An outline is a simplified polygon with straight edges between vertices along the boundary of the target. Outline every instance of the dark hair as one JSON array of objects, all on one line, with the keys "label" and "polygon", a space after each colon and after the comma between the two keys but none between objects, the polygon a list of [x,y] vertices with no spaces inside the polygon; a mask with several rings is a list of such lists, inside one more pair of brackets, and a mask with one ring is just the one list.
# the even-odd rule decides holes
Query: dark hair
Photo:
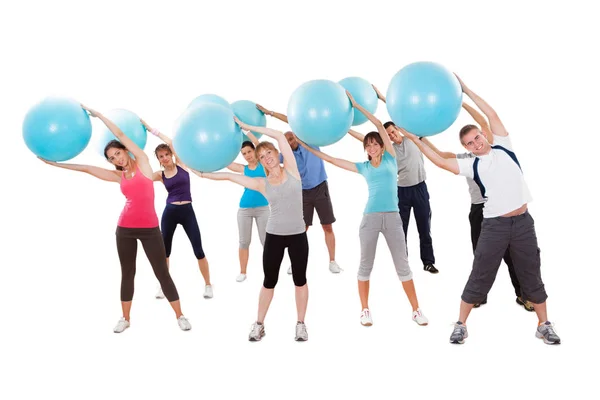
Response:
[{"label": "dark hair", "polygon": [[479,129],[476,125],[470,124],[468,125],[466,125],[462,128],[461,129],[459,133],[459,138],[462,144],[462,140],[464,136],[472,130],[475,129]]},{"label": "dark hair", "polygon": [[[384,145],[384,144],[379,132],[375,131],[372,131],[365,135],[363,141],[363,148],[366,149],[366,147],[369,142],[374,142],[378,143],[383,149]],[[368,159],[371,160],[371,156],[368,156]]]},{"label": "dark hair", "polygon": [[[104,155],[107,160],[110,161],[107,155],[107,151],[112,148],[114,148],[127,151],[127,148],[119,141],[115,139],[113,139],[107,143],[104,149]],[[119,166],[115,166],[117,170],[121,171],[124,169],[123,168]]]},{"label": "dark hair", "polygon": [[396,127],[395,123],[392,121],[388,121],[383,124],[383,125],[385,129],[386,129],[391,126],[392,126]]},{"label": "dark hair", "polygon": [[244,141],[241,146],[241,150],[242,149],[245,147],[251,147],[252,149],[256,149],[255,148],[254,144],[250,141]]}]

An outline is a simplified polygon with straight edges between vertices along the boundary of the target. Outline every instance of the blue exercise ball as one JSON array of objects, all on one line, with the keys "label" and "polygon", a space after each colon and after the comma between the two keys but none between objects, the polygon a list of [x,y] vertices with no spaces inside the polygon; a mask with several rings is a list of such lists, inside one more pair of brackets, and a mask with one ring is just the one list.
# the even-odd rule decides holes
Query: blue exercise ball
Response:
[{"label": "blue exercise ball", "polygon": [[[147,142],[147,132],[138,115],[130,111],[123,109],[114,109],[102,114],[117,125],[125,135],[135,143],[139,147],[143,150]],[[111,131],[103,124],[99,135],[98,148],[100,153],[104,158],[104,149],[107,143],[113,140],[117,139]]]},{"label": "blue exercise ball", "polygon": [[204,94],[199,96],[192,100],[188,106],[188,108],[199,106],[204,104],[209,103],[219,104],[229,108],[231,106],[227,100],[222,97],[215,94]]},{"label": "blue exercise ball", "polygon": [[[347,90],[352,95],[356,102],[368,111],[373,114],[376,112],[378,105],[378,95],[370,82],[362,78],[358,77],[349,77],[339,81],[339,84]],[[368,121],[367,117],[359,111],[355,110],[352,126],[358,126]]]},{"label": "blue exercise ball", "polygon": [[173,146],[182,162],[195,170],[203,172],[213,172],[224,168],[235,160],[240,151],[243,135],[239,126],[234,120],[234,113],[230,108],[222,105],[209,103],[189,109],[182,115],[173,139]]},{"label": "blue exercise ball", "polygon": [[73,99],[60,97],[47,97],[31,107],[25,116],[22,127],[23,138],[28,148],[37,156],[47,160],[57,162],[69,160],[80,154],[89,144],[92,134],[92,128],[90,117],[77,101]]},{"label": "blue exercise ball", "polygon": [[288,122],[293,131],[301,140],[310,145],[317,146],[326,146],[335,143],[345,136],[352,125],[354,114],[354,110],[344,88],[339,83],[328,80],[313,80],[300,85],[292,94],[288,103]]},{"label": "blue exercise ball", "polygon": [[[231,104],[231,107],[236,117],[242,122],[249,125],[253,126],[266,127],[267,123],[266,117],[263,112],[256,108],[256,103],[246,100],[240,100]],[[252,130],[253,135],[258,139],[263,135]],[[243,133],[243,141],[250,141],[250,139]]]},{"label": "blue exercise ball", "polygon": [[456,120],[460,112],[462,104],[462,91],[460,83],[453,73],[440,64],[432,62],[416,62],[406,66],[396,73],[389,84],[386,96],[388,113],[395,124],[418,136],[431,136],[442,132],[451,126]]}]

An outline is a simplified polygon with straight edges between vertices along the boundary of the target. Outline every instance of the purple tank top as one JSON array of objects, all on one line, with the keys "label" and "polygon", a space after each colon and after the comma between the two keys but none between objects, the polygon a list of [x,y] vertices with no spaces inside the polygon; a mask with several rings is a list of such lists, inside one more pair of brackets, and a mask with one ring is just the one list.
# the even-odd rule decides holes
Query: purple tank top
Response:
[{"label": "purple tank top", "polygon": [[162,171],[162,176],[163,182],[168,192],[168,196],[166,200],[167,204],[175,202],[184,201],[192,201],[190,189],[190,180],[189,173],[181,167],[177,165],[177,173],[172,177],[168,179]]}]

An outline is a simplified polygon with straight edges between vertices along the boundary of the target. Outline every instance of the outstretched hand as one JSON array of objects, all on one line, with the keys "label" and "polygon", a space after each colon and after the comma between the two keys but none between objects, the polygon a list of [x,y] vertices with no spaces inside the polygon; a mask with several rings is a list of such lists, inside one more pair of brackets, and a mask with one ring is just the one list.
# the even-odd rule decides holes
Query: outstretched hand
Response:
[{"label": "outstretched hand", "polygon": [[58,163],[54,162],[44,159],[43,158],[38,156],[37,158],[39,159],[45,163],[49,165],[58,165],[56,164]]},{"label": "outstretched hand", "polygon": [[79,105],[84,109],[84,110],[88,112],[91,117],[98,117],[100,114],[96,111],[82,104]]},{"label": "outstretched hand", "polygon": [[400,130],[404,137],[408,138],[414,141],[415,140],[419,140],[420,138],[416,135],[408,131],[401,127],[398,127],[399,131]]},{"label": "outstretched hand", "polygon": [[234,120],[240,127],[243,130],[249,131],[249,125],[246,124],[241,121],[234,115]]},{"label": "outstretched hand", "polygon": [[454,76],[455,75],[459,82],[461,86],[462,91],[466,93],[466,92],[468,89],[467,87],[457,74],[455,72]]},{"label": "outstretched hand", "polygon": [[384,96],[382,94],[374,84],[372,84],[372,86],[376,93],[379,100],[384,100]]},{"label": "outstretched hand", "polygon": [[272,117],[273,113],[273,112],[269,110],[258,104],[256,104],[256,107],[257,109],[265,114],[271,115]]},{"label": "outstretched hand", "polygon": [[346,92],[346,93],[351,102],[352,106],[355,106],[356,104],[356,102],[353,97],[347,89]]}]

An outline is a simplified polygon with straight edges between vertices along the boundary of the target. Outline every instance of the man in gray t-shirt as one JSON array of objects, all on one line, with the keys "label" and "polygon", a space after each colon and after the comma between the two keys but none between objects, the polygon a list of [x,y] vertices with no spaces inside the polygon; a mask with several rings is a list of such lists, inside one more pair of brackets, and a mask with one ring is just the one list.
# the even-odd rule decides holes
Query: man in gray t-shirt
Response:
[{"label": "man in gray t-shirt", "polygon": [[398,204],[406,239],[409,224],[411,208],[415,217],[420,239],[420,255],[424,266],[424,270],[434,274],[439,272],[434,265],[435,261],[430,231],[431,221],[431,210],[427,186],[425,182],[426,176],[423,154],[411,140],[405,140],[393,122],[389,120],[384,126],[393,143],[396,154],[398,173],[397,181],[398,189]]}]

